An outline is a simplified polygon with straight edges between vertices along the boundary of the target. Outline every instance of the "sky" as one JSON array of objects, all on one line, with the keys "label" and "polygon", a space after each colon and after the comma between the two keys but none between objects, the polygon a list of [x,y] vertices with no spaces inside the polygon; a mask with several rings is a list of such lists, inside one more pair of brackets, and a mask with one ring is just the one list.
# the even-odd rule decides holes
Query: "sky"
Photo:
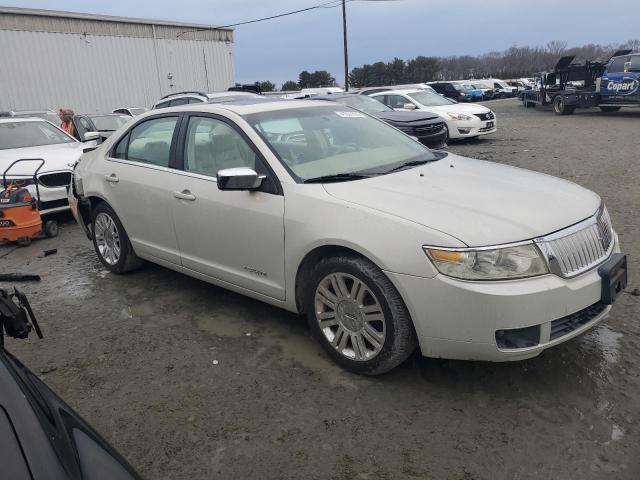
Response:
[{"label": "sky", "polygon": [[[388,61],[395,57],[409,59],[419,55],[438,56],[476,54],[503,50],[513,45],[543,45],[553,40],[564,40],[571,47],[591,43],[618,44],[640,37],[638,22],[640,15],[640,0],[530,0],[352,0],[347,3],[347,9],[350,68],[378,61]],[[250,83],[260,80],[270,80],[278,84],[289,79],[296,80],[301,70],[329,70],[341,84],[343,78],[342,31],[342,8],[323,8],[278,19],[236,27],[233,49],[237,83]],[[329,0],[120,0],[98,1],[76,0],[0,0],[3,6],[49,9],[206,24],[220,26],[273,15],[324,3]]]}]

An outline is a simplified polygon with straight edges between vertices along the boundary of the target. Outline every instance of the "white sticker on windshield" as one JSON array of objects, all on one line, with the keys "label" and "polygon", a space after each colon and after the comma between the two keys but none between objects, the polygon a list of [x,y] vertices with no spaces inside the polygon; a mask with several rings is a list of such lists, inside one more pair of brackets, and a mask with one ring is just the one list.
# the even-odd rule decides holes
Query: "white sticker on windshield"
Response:
[{"label": "white sticker on windshield", "polygon": [[344,118],[365,118],[365,115],[359,112],[351,111],[336,111],[336,114]]}]

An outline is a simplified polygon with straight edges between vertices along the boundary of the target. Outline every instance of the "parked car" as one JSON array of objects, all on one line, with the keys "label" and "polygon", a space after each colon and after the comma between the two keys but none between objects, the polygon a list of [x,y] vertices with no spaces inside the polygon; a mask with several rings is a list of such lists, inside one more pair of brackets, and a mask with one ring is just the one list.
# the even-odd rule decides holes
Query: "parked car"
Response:
[{"label": "parked car", "polygon": [[[70,183],[72,168],[75,163],[82,154],[86,145],[80,142],[50,122],[39,118],[12,118],[0,118],[0,180],[5,171],[15,160],[27,158],[32,159],[44,159],[45,163],[37,175],[39,191],[42,202],[40,210],[43,215],[68,209],[67,187]],[[36,198],[35,186],[27,176],[32,177],[37,164],[25,162],[13,167],[7,174],[7,180],[25,182],[33,197]],[[93,139],[97,138],[98,134],[94,132]]]},{"label": "parked car", "polygon": [[421,89],[430,91],[435,92],[435,91],[430,85],[423,83],[417,84],[404,85],[390,86],[368,87],[361,88],[353,92],[358,94],[370,96],[376,93],[404,88]]},{"label": "parked car", "polygon": [[260,95],[251,92],[237,91],[225,91],[223,92],[204,93],[200,92],[183,92],[170,94],[164,97],[153,106],[152,109],[157,109],[177,106],[189,104],[208,103],[214,103],[228,101],[232,101],[241,98],[251,98],[260,97]]},{"label": "parked car", "polygon": [[121,455],[38,377],[3,347],[3,334],[24,340],[29,334],[29,328],[34,321],[33,317],[27,322],[32,308],[26,308],[21,302],[16,303],[14,295],[0,289],[0,463],[2,470],[0,477],[7,480],[135,480],[141,478]]},{"label": "parked car", "polygon": [[498,98],[508,98],[517,96],[518,92],[518,88],[510,85],[506,82],[502,80],[498,79],[485,79],[485,84],[492,87],[494,91],[494,96]]},{"label": "parked car", "polygon": [[466,93],[469,101],[479,101],[483,100],[484,96],[483,91],[480,89],[475,88],[471,85],[461,82],[452,82],[459,86],[462,90],[462,91]]},{"label": "parked car", "polygon": [[145,107],[123,107],[115,109],[114,109],[112,113],[127,115],[132,116],[137,116],[142,114],[148,111],[149,109]]},{"label": "parked car", "polygon": [[412,90],[396,90],[378,93],[370,96],[395,110],[407,111],[414,110],[427,111],[438,115],[445,120],[448,131],[448,138],[452,139],[473,138],[494,133],[497,129],[497,121],[494,112],[482,105],[476,104],[461,104],[435,93],[422,90]]},{"label": "parked car", "polygon": [[494,98],[494,90],[486,85],[480,82],[471,80],[468,80],[463,82],[466,84],[469,85],[474,89],[482,91],[482,100],[490,100]]},{"label": "parked car", "polygon": [[424,112],[395,111],[378,101],[363,95],[333,94],[314,97],[314,100],[332,101],[347,105],[369,114],[415,138],[425,145],[431,148],[441,148],[446,146],[447,132],[444,120],[437,115]]},{"label": "parked car", "polygon": [[593,327],[609,313],[616,292],[622,289],[626,266],[604,204],[596,194],[568,181],[500,164],[466,158],[442,151],[433,151],[373,117],[336,102],[282,100],[278,102],[186,106],[144,114],[93,151],[86,153],[75,167],[70,199],[76,219],[92,240],[99,260],[112,273],[134,270],[147,260],[288,310],[306,314],[313,333],[334,360],[350,371],[378,375],[395,367],[420,346],[423,356],[498,361],[528,359]]},{"label": "parked car", "polygon": [[102,140],[106,139],[115,131],[127,123],[132,117],[124,114],[106,113],[107,114],[80,114],[74,115],[73,121],[74,125],[76,138],[80,141],[85,141],[86,134],[90,132],[98,132]]},{"label": "parked car", "polygon": [[435,92],[445,96],[446,97],[459,102],[468,102],[473,100],[471,94],[467,93],[470,90],[475,90],[470,87],[453,82],[430,82],[429,85]]}]

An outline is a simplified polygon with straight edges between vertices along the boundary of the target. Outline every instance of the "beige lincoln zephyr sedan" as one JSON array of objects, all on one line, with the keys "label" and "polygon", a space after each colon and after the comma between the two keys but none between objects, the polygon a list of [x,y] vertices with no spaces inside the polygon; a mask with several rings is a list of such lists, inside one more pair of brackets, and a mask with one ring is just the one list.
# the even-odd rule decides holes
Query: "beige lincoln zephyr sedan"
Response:
[{"label": "beige lincoln zephyr sedan", "polygon": [[146,112],[112,135],[105,143],[83,155],[75,167],[70,199],[72,209],[106,268],[117,274],[133,270],[146,260],[306,316],[313,333],[334,360],[350,371],[377,375],[394,368],[418,348],[424,356],[457,359],[503,361],[530,358],[593,327],[607,315],[616,296],[626,285],[626,257],[622,255],[607,210],[598,195],[571,182],[534,172],[429,149],[398,130],[358,110],[333,102],[249,99],[230,103],[189,105]]}]

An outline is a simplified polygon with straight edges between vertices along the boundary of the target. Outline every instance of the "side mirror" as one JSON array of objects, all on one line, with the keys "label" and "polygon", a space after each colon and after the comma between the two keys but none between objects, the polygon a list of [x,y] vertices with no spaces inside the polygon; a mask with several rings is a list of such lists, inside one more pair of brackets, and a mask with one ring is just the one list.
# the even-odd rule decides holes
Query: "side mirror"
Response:
[{"label": "side mirror", "polygon": [[253,190],[259,188],[266,177],[265,175],[258,175],[253,169],[245,167],[238,167],[236,168],[231,168],[218,171],[217,176],[217,185],[219,190]]},{"label": "side mirror", "polygon": [[417,109],[416,105],[412,103],[405,103],[403,107],[406,110],[413,110]]},{"label": "side mirror", "polygon": [[95,140],[100,140],[102,135],[98,132],[94,131],[88,131],[90,132],[86,132],[83,136],[83,142],[87,142]]}]

